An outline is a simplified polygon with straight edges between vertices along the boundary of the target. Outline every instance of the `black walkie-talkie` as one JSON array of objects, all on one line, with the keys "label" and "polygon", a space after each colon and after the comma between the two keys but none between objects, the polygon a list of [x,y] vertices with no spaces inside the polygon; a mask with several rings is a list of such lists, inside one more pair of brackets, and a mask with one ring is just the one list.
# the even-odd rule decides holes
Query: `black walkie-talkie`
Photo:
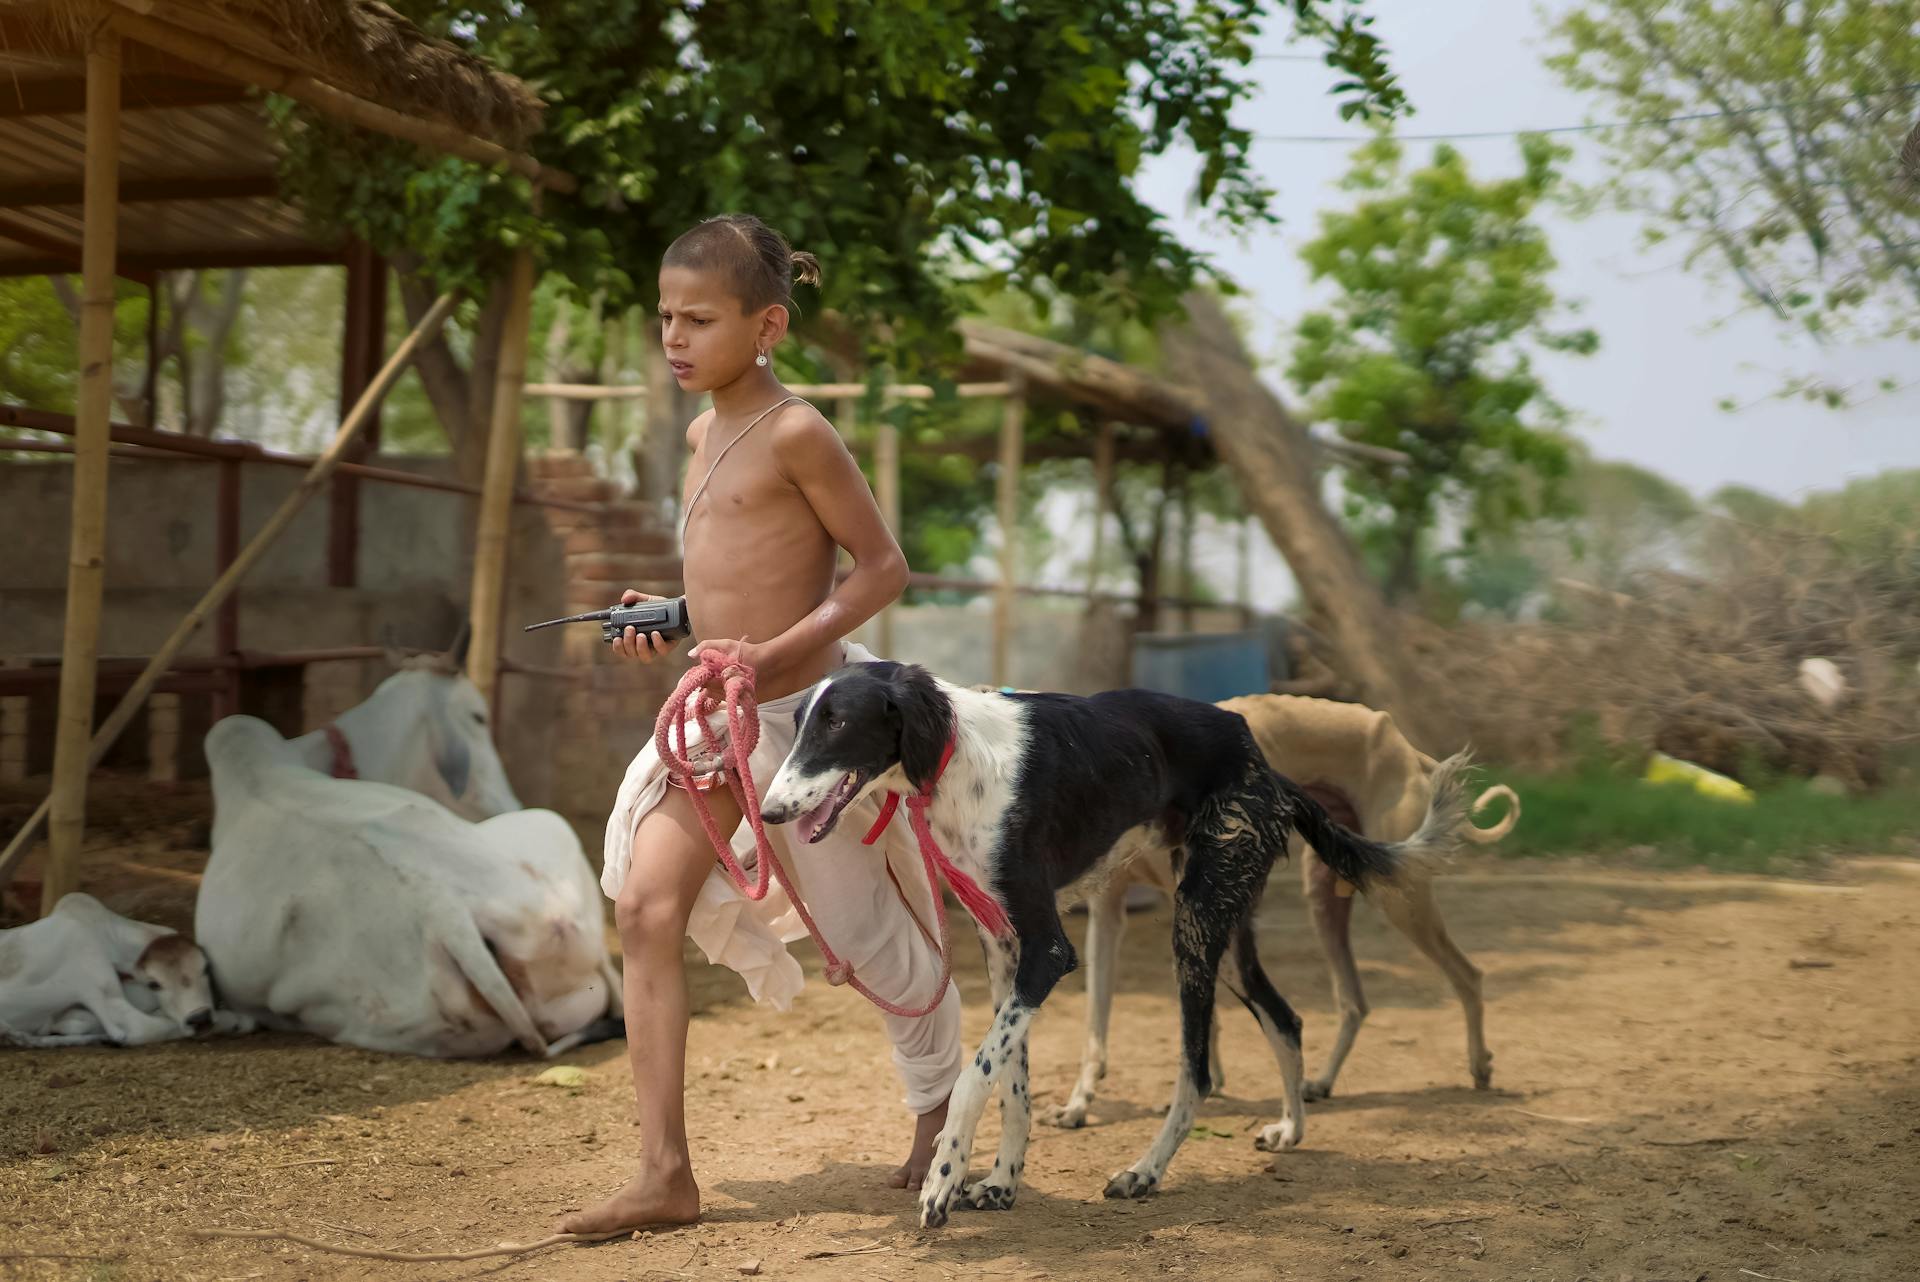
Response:
[{"label": "black walkie-talkie", "polygon": [[685,597],[666,600],[652,600],[617,606],[526,626],[524,632],[575,622],[600,621],[603,625],[603,641],[610,643],[622,636],[628,627],[634,628],[639,635],[659,634],[664,641],[690,636],[691,628]]}]

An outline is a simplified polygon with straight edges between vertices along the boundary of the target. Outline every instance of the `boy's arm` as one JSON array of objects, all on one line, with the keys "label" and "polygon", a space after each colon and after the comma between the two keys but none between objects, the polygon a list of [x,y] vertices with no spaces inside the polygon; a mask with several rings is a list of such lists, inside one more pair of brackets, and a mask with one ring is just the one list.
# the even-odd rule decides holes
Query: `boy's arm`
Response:
[{"label": "boy's arm", "polygon": [[899,597],[908,583],[908,562],[880,512],[868,484],[835,428],[816,413],[792,416],[774,426],[774,457],[783,474],[798,488],[835,542],[850,554],[854,563],[851,573],[822,604],[778,637],[760,645],[765,665],[777,670],[803,659],[850,634]]}]

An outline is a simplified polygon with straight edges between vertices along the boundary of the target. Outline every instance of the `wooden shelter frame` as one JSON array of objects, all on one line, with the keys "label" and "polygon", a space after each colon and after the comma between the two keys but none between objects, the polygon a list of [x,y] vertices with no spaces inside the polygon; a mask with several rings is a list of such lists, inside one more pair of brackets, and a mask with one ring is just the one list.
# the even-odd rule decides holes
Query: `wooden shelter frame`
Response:
[{"label": "wooden shelter frame", "polygon": [[[521,174],[539,191],[571,192],[577,183],[519,149],[539,123],[539,100],[524,86],[464,53],[426,37],[372,0],[26,0],[0,10],[0,68],[13,82],[0,95],[0,125],[30,124],[51,157],[77,111],[85,131],[78,182],[59,172],[0,186],[0,275],[37,275],[79,268],[82,278],[76,413],[70,418],[11,407],[0,408],[0,424],[70,435],[72,444],[27,443],[41,452],[70,452],[74,460],[69,560],[52,786],[49,797],[0,853],[0,882],[48,822],[42,913],[78,884],[88,775],[153,690],[172,674],[184,644],[212,616],[224,647],[214,665],[229,676],[250,662],[239,650],[231,596],[251,567],[333,475],[394,482],[400,475],[358,464],[385,394],[458,301],[445,294],[383,363],[377,318],[384,315],[384,269],[363,249],[316,244],[275,209],[271,156],[261,165],[261,132],[245,133],[252,97],[281,93],[343,123]],[[111,422],[115,277],[150,281],[156,269],[344,262],[350,267],[341,423],[326,451],[312,461]],[[214,459],[222,465],[219,577],[140,672],[96,733],[94,723],[106,541],[108,460],[160,450]],[[479,529],[470,598],[469,674],[491,695],[498,675],[508,516],[520,451],[519,409],[534,270],[530,251],[521,249],[509,273],[507,323],[479,504]],[[238,130],[251,171],[230,176],[122,179],[127,113],[144,109],[208,113],[207,125]],[[238,464],[246,459],[306,467],[301,484],[245,547],[238,546]],[[123,241],[122,207],[168,203],[188,236],[151,249]],[[354,511],[334,488],[329,578],[352,580]],[[128,226],[134,240],[166,220],[150,215]],[[358,651],[316,651],[273,659],[359,657]],[[62,234],[79,199],[79,244]],[[410,477],[404,483],[469,492],[468,487]],[[265,201],[236,213],[220,202]]]}]

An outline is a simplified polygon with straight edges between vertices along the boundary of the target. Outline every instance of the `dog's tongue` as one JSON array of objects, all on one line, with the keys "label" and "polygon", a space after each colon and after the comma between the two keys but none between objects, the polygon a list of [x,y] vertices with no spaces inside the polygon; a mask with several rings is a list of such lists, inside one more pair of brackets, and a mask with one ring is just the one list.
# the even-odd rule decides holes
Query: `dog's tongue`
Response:
[{"label": "dog's tongue", "polygon": [[803,843],[810,844],[818,840],[832,821],[844,787],[844,782],[833,788],[819,806],[801,816],[797,823],[799,835]]},{"label": "dog's tongue", "polygon": [[820,841],[851,794],[854,786],[854,777],[848,775],[833,786],[826,799],[797,819],[803,843],[810,844]]}]

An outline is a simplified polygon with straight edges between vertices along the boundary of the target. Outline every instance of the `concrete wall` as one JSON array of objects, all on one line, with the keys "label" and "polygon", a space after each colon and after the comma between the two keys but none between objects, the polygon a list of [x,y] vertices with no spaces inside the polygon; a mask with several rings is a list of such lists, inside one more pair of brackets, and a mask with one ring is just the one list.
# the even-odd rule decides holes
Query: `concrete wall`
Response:
[{"label": "concrete wall", "polygon": [[[245,650],[280,651],[394,644],[404,648],[441,649],[453,639],[466,613],[476,504],[470,496],[369,482],[362,485],[357,588],[326,587],[326,504],[312,501],[239,590],[240,643]],[[109,481],[107,595],[103,605],[101,653],[108,656],[151,654],[214,579],[218,466],[189,460],[114,460]],[[65,464],[0,463],[0,658],[59,654],[63,635],[71,470]],[[561,664],[563,643],[553,632],[522,634],[520,625],[560,614],[568,597],[562,571],[563,545],[541,508],[516,505],[503,648],[509,659],[542,667]],[[288,735],[306,732],[359,701],[391,671],[384,662],[349,662],[246,674],[242,710],[269,720]],[[501,687],[501,750],[516,788],[529,804],[540,804],[551,791],[555,681],[550,677],[508,674]],[[256,464],[242,466],[241,541],[259,529],[300,480],[296,469]],[[29,701],[26,774],[50,769],[55,689],[51,684]],[[181,697],[179,775],[205,773],[198,745],[208,722],[209,695]],[[146,764],[144,719],[133,724],[107,764],[126,768]],[[440,476],[451,473],[448,459],[379,458],[380,466]],[[212,655],[215,634],[208,624],[189,642],[188,655]],[[103,695],[96,714],[104,717],[113,696]]]}]

